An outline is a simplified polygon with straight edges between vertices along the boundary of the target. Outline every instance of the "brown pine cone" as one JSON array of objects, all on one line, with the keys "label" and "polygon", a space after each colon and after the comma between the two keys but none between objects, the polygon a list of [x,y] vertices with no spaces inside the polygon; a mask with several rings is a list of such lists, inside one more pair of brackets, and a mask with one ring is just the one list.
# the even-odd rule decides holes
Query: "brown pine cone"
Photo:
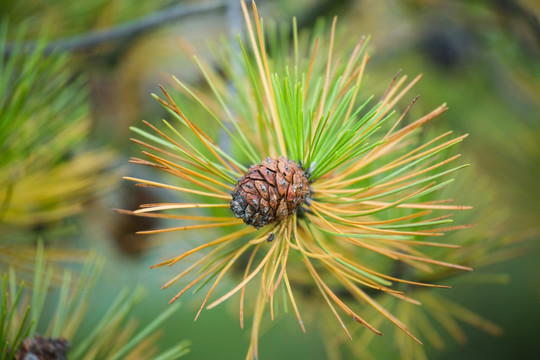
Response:
[{"label": "brown pine cone", "polygon": [[56,339],[50,338],[45,338],[38,334],[33,338],[28,338],[24,340],[15,357],[15,360],[26,360],[30,359],[49,360],[67,360],[67,351],[70,345],[68,340],[61,338]]},{"label": "brown pine cone", "polygon": [[245,223],[258,229],[268,224],[280,221],[292,214],[306,201],[310,194],[308,179],[303,169],[294,162],[283,157],[276,159],[268,157],[259,164],[250,166],[247,173],[239,180],[232,194],[231,208],[237,218],[242,218]]}]

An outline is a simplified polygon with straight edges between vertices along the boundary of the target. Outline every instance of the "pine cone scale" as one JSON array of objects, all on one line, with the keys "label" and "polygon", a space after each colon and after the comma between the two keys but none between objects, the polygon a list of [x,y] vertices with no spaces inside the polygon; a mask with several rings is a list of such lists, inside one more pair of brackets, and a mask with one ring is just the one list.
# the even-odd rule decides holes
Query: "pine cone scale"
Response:
[{"label": "pine cone scale", "polygon": [[277,172],[278,170],[277,165],[277,161],[276,159],[272,159],[268,157],[264,160],[264,166],[265,166],[272,171]]},{"label": "pine cone scale", "polygon": [[277,208],[278,202],[278,195],[277,191],[274,187],[270,187],[269,190],[269,206],[273,209]]},{"label": "pine cone scale", "polygon": [[[258,195],[258,191],[252,183],[249,182],[245,184],[243,186],[242,184],[242,188],[246,193],[255,194],[253,195]],[[249,179],[247,180],[249,181]]]},{"label": "pine cone scale", "polygon": [[278,166],[279,171],[288,183],[292,182],[293,178],[293,173],[292,173],[290,168],[287,164],[286,162],[280,162],[279,161]]},{"label": "pine cone scale", "polygon": [[276,176],[276,186],[280,196],[282,196],[286,193],[287,189],[287,185],[288,185],[287,181],[283,178],[281,174],[277,173]]},{"label": "pine cone scale", "polygon": [[261,166],[259,169],[260,173],[264,176],[265,181],[267,181],[270,185],[275,186],[276,186],[275,177],[275,172],[272,171],[264,166]]},{"label": "pine cone scale", "polygon": [[265,180],[264,176],[260,173],[261,172],[256,170],[253,170],[249,171],[249,177],[250,179],[259,180]]},{"label": "pine cone scale", "polygon": [[259,195],[265,199],[266,200],[270,199],[269,198],[268,188],[268,184],[267,182],[259,181],[255,181],[255,186],[258,191]]}]

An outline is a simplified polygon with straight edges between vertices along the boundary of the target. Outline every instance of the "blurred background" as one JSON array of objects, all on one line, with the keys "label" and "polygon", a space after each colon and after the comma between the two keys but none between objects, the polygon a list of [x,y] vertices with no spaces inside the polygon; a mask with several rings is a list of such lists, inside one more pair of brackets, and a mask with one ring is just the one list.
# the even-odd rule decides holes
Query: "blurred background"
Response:
[{"label": "blurred background", "polygon": [[[130,156],[139,156],[140,148],[128,140],[133,136],[129,126],[141,126],[143,119],[156,123],[168,115],[149,94],[159,92],[159,85],[174,89],[171,74],[194,86],[203,84],[190,58],[195,53],[213,65],[212,48],[218,47],[223,37],[233,38],[243,29],[239,1],[168,1],[89,0],[84,2],[34,0],[2,1],[0,7],[5,60],[19,45],[45,39],[44,55],[53,50],[66,56],[61,66],[68,93],[48,94],[46,85],[12,94],[5,88],[0,131],[0,207],[0,237],[2,273],[12,261],[16,246],[18,267],[25,261],[32,264],[31,248],[39,238],[62,262],[82,257],[91,248],[105,257],[104,274],[88,298],[92,312],[107,309],[120,287],[131,289],[143,284],[148,296],[132,311],[139,323],[146,324],[163,312],[174,292],[160,290],[161,285],[180,271],[176,268],[149,270],[150,266],[197,243],[212,233],[190,233],[149,236],[133,234],[137,231],[161,226],[155,220],[130,217],[115,213],[112,208],[133,209],[142,203],[158,202],[168,194],[138,187],[120,178],[126,175],[151,178],[145,168],[128,165]],[[452,290],[441,290],[446,297],[500,326],[504,331],[496,337],[468,324],[461,325],[462,333],[450,334],[438,328],[445,344],[425,344],[428,359],[494,359],[525,358],[540,353],[537,334],[540,317],[540,185],[540,2],[533,0],[486,0],[466,1],[422,0],[296,0],[259,0],[258,5],[262,17],[288,23],[296,15],[300,28],[309,29],[322,17],[330,20],[337,14],[341,33],[350,38],[371,35],[366,83],[379,95],[398,70],[413,77],[422,72],[423,78],[410,94],[422,96],[414,110],[424,114],[446,101],[451,109],[429,126],[429,132],[438,133],[451,129],[457,134],[471,134],[459,149],[470,167],[460,172],[453,190],[456,202],[475,206],[463,219],[477,226],[454,235],[473,238],[478,261],[475,272],[448,280]],[[162,349],[182,339],[191,339],[191,351],[185,359],[243,359],[249,340],[249,331],[239,329],[236,301],[203,313],[196,323],[192,322],[203,296],[186,294],[181,308],[161,326],[162,336],[155,342]],[[302,334],[293,315],[280,316],[261,338],[260,356],[266,359],[327,359],[338,354],[327,349],[325,324],[317,324],[315,306],[307,304],[305,311],[308,321],[307,334]],[[356,340],[338,346],[342,358],[393,358],[399,348],[391,333],[366,343]],[[19,103],[13,99],[25,96],[29,99]],[[92,320],[80,324],[92,328]]]}]

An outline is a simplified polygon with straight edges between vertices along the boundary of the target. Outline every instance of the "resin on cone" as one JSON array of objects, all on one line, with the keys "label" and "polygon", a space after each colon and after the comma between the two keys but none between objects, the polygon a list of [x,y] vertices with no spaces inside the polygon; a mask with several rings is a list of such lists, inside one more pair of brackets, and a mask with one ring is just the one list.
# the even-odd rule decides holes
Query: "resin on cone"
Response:
[{"label": "resin on cone", "polygon": [[242,218],[245,223],[258,229],[268,224],[280,221],[292,214],[306,201],[310,194],[309,183],[307,175],[301,167],[293,161],[289,160],[282,156],[277,159],[267,157],[259,164],[250,166],[247,172],[238,182],[232,194],[231,208],[237,218]]}]

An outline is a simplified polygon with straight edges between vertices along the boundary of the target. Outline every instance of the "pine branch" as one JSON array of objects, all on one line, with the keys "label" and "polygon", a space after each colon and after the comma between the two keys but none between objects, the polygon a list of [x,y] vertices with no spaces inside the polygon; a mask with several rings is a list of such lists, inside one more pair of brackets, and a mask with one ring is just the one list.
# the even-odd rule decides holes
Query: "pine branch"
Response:
[{"label": "pine branch", "polygon": [[[220,2],[214,4],[190,6],[180,4],[154,13],[136,20],[122,24],[116,26],[106,30],[92,32],[55,41],[50,42],[45,49],[45,53],[48,54],[54,51],[72,52],[88,50],[104,43],[111,43],[133,38],[144,33],[164,25],[170,22],[191,16],[226,9],[226,2]],[[9,56],[19,44],[11,43],[5,47],[4,54]],[[24,44],[23,46],[27,51],[31,51],[36,48],[39,42],[31,41]]]}]

